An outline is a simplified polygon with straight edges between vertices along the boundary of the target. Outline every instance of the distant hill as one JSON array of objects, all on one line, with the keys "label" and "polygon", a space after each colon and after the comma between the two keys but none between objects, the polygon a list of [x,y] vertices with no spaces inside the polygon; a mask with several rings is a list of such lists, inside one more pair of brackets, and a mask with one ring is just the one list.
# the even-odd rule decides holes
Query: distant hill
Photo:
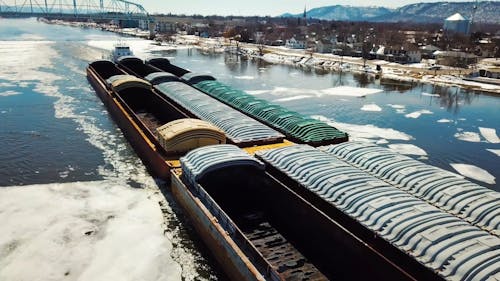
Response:
[{"label": "distant hill", "polygon": [[[440,23],[449,16],[460,12],[465,18],[470,18],[475,2],[437,2],[435,3],[419,3],[406,5],[396,9],[390,9],[382,7],[359,7],[338,5],[316,8],[312,9],[307,12],[307,17],[328,20],[355,21],[395,22],[402,21],[424,22],[431,23]],[[480,1],[475,16],[475,22],[500,23],[500,1]],[[288,13],[281,16],[284,17],[301,17],[303,13],[294,15]]]}]

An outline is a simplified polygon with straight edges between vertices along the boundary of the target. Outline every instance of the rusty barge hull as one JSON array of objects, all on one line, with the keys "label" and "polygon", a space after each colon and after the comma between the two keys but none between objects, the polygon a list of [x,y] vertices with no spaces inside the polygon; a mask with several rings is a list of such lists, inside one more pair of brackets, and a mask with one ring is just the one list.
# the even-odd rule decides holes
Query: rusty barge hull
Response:
[{"label": "rusty barge hull", "polygon": [[144,132],[133,118],[130,113],[127,112],[122,104],[118,100],[112,91],[108,89],[97,73],[89,67],[87,69],[87,79],[107,109],[109,113],[141,160],[145,165],[150,173],[157,177],[167,180],[170,176],[170,169],[171,167],[165,158],[159,153],[157,147],[146,136]]}]

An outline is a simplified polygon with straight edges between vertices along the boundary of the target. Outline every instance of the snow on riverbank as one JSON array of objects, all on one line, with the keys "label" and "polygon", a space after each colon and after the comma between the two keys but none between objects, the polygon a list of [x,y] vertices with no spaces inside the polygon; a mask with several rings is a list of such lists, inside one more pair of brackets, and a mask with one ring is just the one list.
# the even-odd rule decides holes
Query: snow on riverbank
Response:
[{"label": "snow on riverbank", "polygon": [[124,281],[129,280],[181,280],[181,270],[179,265],[173,261],[170,255],[172,245],[163,234],[163,217],[156,200],[150,199],[151,191],[122,186],[106,181],[86,182],[8,187],[0,187],[0,221],[2,225],[2,234],[0,238],[0,280],[120,280]]}]

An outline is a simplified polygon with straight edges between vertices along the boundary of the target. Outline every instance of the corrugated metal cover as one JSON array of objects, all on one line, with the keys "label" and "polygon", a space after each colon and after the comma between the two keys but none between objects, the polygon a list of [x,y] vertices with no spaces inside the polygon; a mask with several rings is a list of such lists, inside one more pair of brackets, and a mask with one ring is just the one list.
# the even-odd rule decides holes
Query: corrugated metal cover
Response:
[{"label": "corrugated metal cover", "polygon": [[401,189],[440,208],[472,224],[491,232],[496,235],[500,235],[500,194],[487,188],[470,182],[455,174],[433,166],[428,165],[388,149],[372,144],[360,142],[351,142],[323,147],[321,149],[379,178],[384,180]]},{"label": "corrugated metal cover", "polygon": [[197,181],[201,179],[206,173],[217,170],[239,166],[252,166],[262,170],[265,168],[264,164],[260,161],[246,153],[245,151],[233,145],[214,145],[210,146],[205,146],[191,151],[184,156],[180,158],[181,165],[184,178],[193,186],[195,186]]},{"label": "corrugated metal cover", "polygon": [[146,89],[151,89],[152,87],[150,83],[144,80],[131,75],[115,75],[106,80],[106,81],[111,87],[113,89],[118,92],[125,89],[133,87],[145,88]]},{"label": "corrugated metal cover", "polygon": [[347,141],[348,137],[346,133],[342,132],[331,126],[323,122],[300,114],[258,98],[239,90],[236,90],[218,81],[202,81],[197,83],[193,80],[193,86],[221,101],[275,128],[283,133],[294,141],[313,145],[337,143]]},{"label": "corrugated metal cover", "polygon": [[240,144],[256,142],[271,142],[283,140],[284,135],[249,117],[183,83],[177,82],[169,82],[157,85],[155,88],[191,112],[199,118],[207,121],[224,131],[228,139],[235,143]]},{"label": "corrugated metal cover", "polygon": [[129,61],[133,61],[143,63],[143,61],[139,58],[135,56],[122,56],[118,58],[117,61],[119,64],[123,62]]},{"label": "corrugated metal cover", "polygon": [[150,74],[145,77],[145,80],[149,81],[151,84],[155,85],[166,82],[176,81],[180,81],[180,79],[176,76],[170,73],[164,72],[155,72]]},{"label": "corrugated metal cover", "polygon": [[199,147],[217,144],[225,144],[225,135],[220,129],[205,121],[197,119],[185,119],[179,119],[168,123],[156,129],[156,134],[161,146],[168,152],[178,152],[176,153],[186,152]]},{"label": "corrugated metal cover", "polygon": [[195,73],[191,72],[187,72],[189,73],[184,74],[181,78],[185,80],[186,82],[190,84],[194,84],[198,83],[202,81],[211,81],[216,80],[213,76],[205,74]]},{"label": "corrugated metal cover", "polygon": [[[484,280],[497,274],[500,263],[500,239],[424,201],[341,160],[330,154],[306,145],[296,145],[270,150],[257,152],[257,156],[303,186],[316,194],[396,247],[405,252],[433,271],[450,280]],[[483,279],[476,279],[479,275]]]}]

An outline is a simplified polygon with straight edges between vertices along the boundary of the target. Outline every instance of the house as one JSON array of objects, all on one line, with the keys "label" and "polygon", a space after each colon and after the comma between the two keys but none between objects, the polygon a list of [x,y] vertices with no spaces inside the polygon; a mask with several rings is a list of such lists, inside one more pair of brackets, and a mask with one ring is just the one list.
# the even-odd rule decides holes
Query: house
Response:
[{"label": "house", "polygon": [[331,40],[323,39],[321,39],[315,42],[315,46],[316,52],[321,53],[332,53],[333,47],[334,46]]},{"label": "house", "polygon": [[287,40],[286,39],[285,47],[292,49],[305,49],[306,47],[306,42],[305,38],[299,38],[295,36],[293,36],[293,37]]},{"label": "house", "polygon": [[433,45],[429,45],[431,44],[419,47],[419,49],[421,53],[421,57],[425,59],[435,59],[434,52],[438,51],[442,50],[441,49]]},{"label": "house", "polygon": [[436,58],[436,63],[442,65],[458,67],[466,67],[471,64],[477,63],[478,58],[476,55],[459,51],[437,51],[433,53]]}]

